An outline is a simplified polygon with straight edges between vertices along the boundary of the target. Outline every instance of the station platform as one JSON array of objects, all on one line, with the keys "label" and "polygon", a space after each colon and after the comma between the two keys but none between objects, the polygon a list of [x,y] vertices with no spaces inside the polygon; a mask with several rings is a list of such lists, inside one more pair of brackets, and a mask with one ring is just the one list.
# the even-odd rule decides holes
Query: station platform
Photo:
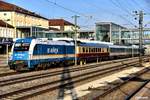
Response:
[{"label": "station platform", "polygon": [[[142,65],[144,65],[144,67],[132,67],[132,68],[121,71],[117,72],[119,73],[112,74],[109,76],[104,77],[94,81],[78,86],[74,88],[74,92],[76,93],[77,98],[79,98],[90,94],[92,92],[88,90],[88,89],[92,87],[93,88],[97,88],[103,86],[105,86],[107,83],[115,81],[121,79],[118,77],[124,77],[128,76],[128,75],[139,71],[145,68],[150,66],[150,63],[146,63]],[[72,94],[69,93],[72,91],[68,90],[65,92],[64,100],[70,100],[74,99],[72,98]]]},{"label": "station platform", "polygon": [[150,81],[146,86],[139,91],[135,96],[130,99],[132,100],[149,100],[150,98]]},{"label": "station platform", "polygon": [[7,66],[8,66],[7,61],[7,55],[0,55],[0,67]]}]

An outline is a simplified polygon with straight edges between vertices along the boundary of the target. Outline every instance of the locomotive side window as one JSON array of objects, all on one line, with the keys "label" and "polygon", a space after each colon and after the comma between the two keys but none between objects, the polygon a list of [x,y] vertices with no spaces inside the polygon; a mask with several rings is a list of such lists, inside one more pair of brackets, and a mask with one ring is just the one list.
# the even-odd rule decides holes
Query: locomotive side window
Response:
[{"label": "locomotive side window", "polygon": [[79,53],[82,53],[82,47],[79,47]]}]

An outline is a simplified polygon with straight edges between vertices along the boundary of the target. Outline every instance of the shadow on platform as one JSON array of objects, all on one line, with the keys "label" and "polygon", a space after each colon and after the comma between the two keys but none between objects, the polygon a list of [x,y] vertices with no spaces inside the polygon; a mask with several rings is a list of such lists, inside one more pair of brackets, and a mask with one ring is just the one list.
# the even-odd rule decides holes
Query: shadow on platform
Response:
[{"label": "shadow on platform", "polygon": [[[74,88],[74,84],[71,77],[70,73],[69,66],[65,66],[62,68],[64,68],[62,72],[61,79],[61,86],[60,84],[58,95],[57,100],[64,100],[65,95],[70,95],[72,100],[78,100],[76,92]],[[67,83],[65,82],[70,83],[66,85],[65,83]],[[65,81],[66,80],[68,81]]]}]

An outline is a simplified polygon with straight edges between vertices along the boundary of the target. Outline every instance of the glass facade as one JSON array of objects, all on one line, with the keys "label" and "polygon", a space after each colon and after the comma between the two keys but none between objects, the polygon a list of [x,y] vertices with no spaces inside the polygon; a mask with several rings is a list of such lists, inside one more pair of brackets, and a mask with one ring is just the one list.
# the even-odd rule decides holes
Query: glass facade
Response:
[{"label": "glass facade", "polygon": [[[123,42],[124,40],[126,44],[138,44],[139,42],[139,30],[137,29],[129,29],[131,30],[127,29],[129,30],[125,29],[127,30],[122,30],[121,35],[121,39]],[[144,29],[143,34],[143,40],[144,44],[150,44],[150,29]]]},{"label": "glass facade", "polygon": [[26,26],[21,26],[17,27],[17,37],[20,38],[31,37],[35,37],[40,38],[45,37],[45,31],[47,31],[47,29],[41,27],[35,26],[28,26],[30,27]]},{"label": "glass facade", "polygon": [[[135,44],[139,44],[139,30],[137,29],[128,29],[119,25],[115,24],[116,23],[106,22],[98,22],[100,23],[96,23],[96,40],[100,41],[111,42],[115,44],[128,45]],[[146,44],[150,44],[150,30],[148,27],[147,29],[145,28],[143,32],[143,43]]]},{"label": "glass facade", "polygon": [[101,23],[96,23],[96,40],[100,41],[111,42],[116,43],[114,44],[119,44],[121,41],[121,30],[124,29],[125,29],[125,28],[121,26],[114,23],[108,22],[99,22]]},{"label": "glass facade", "polygon": [[96,40],[108,42],[110,42],[110,24],[106,24],[104,25],[100,24],[96,24]]}]

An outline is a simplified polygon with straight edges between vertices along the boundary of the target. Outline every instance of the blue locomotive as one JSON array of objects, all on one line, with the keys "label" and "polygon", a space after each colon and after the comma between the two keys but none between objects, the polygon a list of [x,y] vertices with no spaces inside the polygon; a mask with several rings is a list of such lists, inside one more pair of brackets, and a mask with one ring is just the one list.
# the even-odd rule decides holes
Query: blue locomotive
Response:
[{"label": "blue locomotive", "polygon": [[[77,57],[77,62],[80,64],[84,64],[88,61],[95,60],[112,59],[120,57],[126,57],[135,56],[139,54],[139,48],[135,46],[120,46],[114,45],[111,43],[101,42],[95,41],[91,41],[77,40],[77,45],[75,49],[75,43],[73,39],[66,39],[64,38],[52,40],[36,38],[23,38],[25,39],[20,39],[16,40],[12,48],[12,53],[9,62],[10,69],[18,70],[29,69],[37,69],[41,68],[43,69],[54,64],[67,64],[74,63],[75,59],[75,57]],[[76,55],[75,54],[76,51]]]}]

